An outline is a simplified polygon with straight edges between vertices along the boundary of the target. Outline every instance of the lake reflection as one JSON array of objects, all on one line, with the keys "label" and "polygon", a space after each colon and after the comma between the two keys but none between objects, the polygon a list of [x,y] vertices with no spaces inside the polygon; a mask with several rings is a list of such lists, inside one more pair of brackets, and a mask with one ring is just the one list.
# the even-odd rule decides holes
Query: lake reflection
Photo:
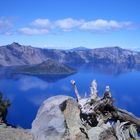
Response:
[{"label": "lake reflection", "polygon": [[17,75],[11,74],[4,69],[0,69],[0,90],[4,93],[4,97],[10,99],[12,103],[11,107],[9,109],[7,119],[9,124],[17,125],[21,126],[25,128],[30,128],[32,122],[36,115],[38,109],[42,102],[46,99],[51,96],[62,94],[63,95],[67,95],[75,97],[73,89],[70,83],[70,80],[73,79],[76,81],[79,91],[84,98],[85,92],[89,93],[90,89],[89,87],[92,80],[96,79],[98,83],[98,91],[101,96],[104,91],[105,85],[110,85],[112,94],[115,99],[115,104],[120,107],[132,112],[136,115],[140,117],[140,98],[139,94],[140,88],[139,84],[140,78],[139,66],[135,67],[123,65],[116,66],[114,65],[94,65],[92,66],[84,66],[78,67],[78,71],[76,74],[65,77],[56,78],[45,77],[41,77],[22,75]]}]

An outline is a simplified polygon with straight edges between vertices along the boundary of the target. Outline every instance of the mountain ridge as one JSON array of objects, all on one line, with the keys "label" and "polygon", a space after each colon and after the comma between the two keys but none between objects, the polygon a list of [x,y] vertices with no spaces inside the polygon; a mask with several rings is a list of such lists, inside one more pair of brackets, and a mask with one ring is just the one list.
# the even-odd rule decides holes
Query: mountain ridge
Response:
[{"label": "mountain ridge", "polygon": [[20,45],[19,43],[13,42],[12,44],[3,46],[0,46],[0,65],[5,66],[27,65],[33,64],[37,64],[41,63],[49,58],[59,62],[60,63],[73,65],[78,64],[90,64],[97,63],[110,64],[108,63],[119,64],[125,63],[128,64],[140,64],[140,52],[130,51],[132,50],[123,49],[117,46],[113,47],[95,48],[95,49],[75,50],[72,51],[68,50],[62,50],[52,49],[38,48],[30,46]]}]

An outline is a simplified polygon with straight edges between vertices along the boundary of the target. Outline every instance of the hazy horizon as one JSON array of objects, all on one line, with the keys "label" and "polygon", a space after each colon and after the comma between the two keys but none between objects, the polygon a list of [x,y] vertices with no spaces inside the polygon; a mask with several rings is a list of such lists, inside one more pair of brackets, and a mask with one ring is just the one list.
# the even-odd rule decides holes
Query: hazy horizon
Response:
[{"label": "hazy horizon", "polygon": [[63,50],[69,50],[80,49],[84,49],[82,50],[87,49],[91,49],[104,48],[108,48],[117,47],[128,50],[139,52],[140,50],[140,48],[125,48],[121,46],[114,46],[116,45],[112,46],[105,46],[99,47],[89,48],[85,46],[81,46],[66,48],[68,47],[62,48],[61,48],[51,47],[53,46],[49,47],[50,46],[45,47],[38,46],[34,46],[30,44],[22,44],[18,42],[11,42],[11,43],[0,45],[0,47],[6,46],[9,45],[13,45],[11,44],[16,43],[23,46],[30,46],[34,48],[46,49],[50,49]]}]

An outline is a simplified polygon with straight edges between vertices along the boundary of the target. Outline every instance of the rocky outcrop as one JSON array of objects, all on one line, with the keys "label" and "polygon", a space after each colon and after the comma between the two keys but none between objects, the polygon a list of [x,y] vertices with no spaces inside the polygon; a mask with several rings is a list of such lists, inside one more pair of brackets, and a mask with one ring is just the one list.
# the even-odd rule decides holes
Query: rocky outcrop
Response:
[{"label": "rocky outcrop", "polygon": [[105,91],[102,98],[98,96],[97,84],[96,80],[93,80],[90,87],[90,96],[83,98],[81,97],[75,82],[74,80],[71,80],[71,83],[74,89],[77,99],[77,101],[70,97],[66,96],[58,96],[52,97],[46,100],[42,105],[39,110],[35,119],[32,124],[32,128],[31,131],[35,139],[36,140],[50,140],[54,139],[59,140],[128,140],[139,139],[138,133],[140,132],[140,119],[131,113],[121,109],[114,106],[113,101],[112,95],[110,91],[110,87],[106,85]]},{"label": "rocky outcrop", "polygon": [[77,103],[73,98],[66,96],[57,96],[49,98],[45,101],[44,102],[40,108],[35,119],[32,124],[32,128],[31,131],[33,134],[36,140],[53,140],[51,139],[60,140],[70,139],[73,140],[86,140],[86,135],[83,133],[81,133],[82,126],[80,122],[80,118],[79,115],[80,111],[79,111]]},{"label": "rocky outcrop", "polygon": [[[32,126],[31,130],[27,130],[20,128],[16,128],[8,127],[5,125],[0,125],[0,140],[125,140],[140,139],[137,135],[137,131],[134,124],[130,122],[121,122],[118,120],[112,128],[112,126],[109,122],[96,125],[95,126],[91,125],[91,117],[95,118],[89,114],[86,116],[81,112],[79,101],[78,102],[74,99],[72,97],[59,95],[60,96],[55,96],[47,99],[43,103],[39,109],[36,117],[32,124]],[[136,122],[137,126],[138,122]]]},{"label": "rocky outcrop", "polygon": [[83,124],[82,126],[80,115],[80,111],[77,102],[73,98],[66,96],[56,96],[50,98],[45,101],[44,102],[39,109],[39,110],[35,119],[32,124],[32,128],[31,131],[34,136],[35,140],[53,140],[51,139],[60,140],[104,140],[106,137],[106,140],[109,138],[109,140],[116,140],[112,133],[111,129],[109,124],[105,124],[100,127],[97,127],[89,128],[89,130],[86,130],[84,126]]},{"label": "rocky outcrop", "polygon": [[29,46],[20,45],[20,44],[13,42],[15,43],[9,44],[11,45],[1,46],[0,49],[0,65],[6,66],[21,65],[34,64],[38,64],[43,62],[48,58],[53,59],[61,63],[68,64],[86,64],[90,63],[95,64],[111,64],[109,63],[118,64],[127,64],[129,65],[140,64],[140,53],[131,51],[129,50],[123,49],[119,47],[111,47],[92,49],[78,49],[66,50],[46,49],[37,48]]}]

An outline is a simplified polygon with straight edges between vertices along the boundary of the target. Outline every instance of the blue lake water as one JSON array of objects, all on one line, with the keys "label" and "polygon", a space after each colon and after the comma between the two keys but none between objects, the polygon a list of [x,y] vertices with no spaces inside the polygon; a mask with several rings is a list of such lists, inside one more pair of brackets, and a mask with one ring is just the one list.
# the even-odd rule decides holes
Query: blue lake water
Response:
[{"label": "blue lake water", "polygon": [[82,96],[84,96],[86,91],[87,95],[88,95],[90,91],[90,84],[93,79],[96,79],[98,83],[98,91],[100,96],[102,96],[106,85],[110,85],[111,91],[113,96],[115,100],[115,104],[119,107],[126,109],[131,112],[140,117],[140,72],[133,69],[129,70],[123,69],[123,71],[117,68],[115,69],[108,69],[110,70],[105,69],[102,71],[98,69],[96,70],[93,68],[79,68],[77,73],[64,78],[51,79],[46,77],[41,77],[22,75],[16,75],[6,76],[1,73],[0,78],[0,89],[4,94],[4,98],[10,99],[12,103],[8,111],[7,119],[8,123],[25,128],[31,128],[31,124],[35,117],[38,109],[42,102],[49,97],[56,95],[67,95],[75,97],[74,93],[73,88],[70,83],[70,79],[74,79],[76,82],[79,90]]}]

